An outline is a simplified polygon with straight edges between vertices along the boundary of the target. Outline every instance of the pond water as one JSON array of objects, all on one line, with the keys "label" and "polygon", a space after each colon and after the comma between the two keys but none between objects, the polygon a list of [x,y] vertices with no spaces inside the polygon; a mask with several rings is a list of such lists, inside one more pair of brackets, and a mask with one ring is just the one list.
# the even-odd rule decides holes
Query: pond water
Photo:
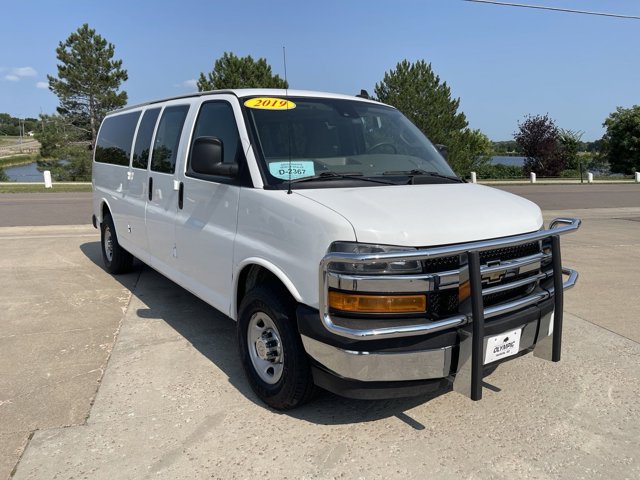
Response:
[{"label": "pond water", "polygon": [[494,165],[499,164],[514,166],[523,166],[526,157],[518,156],[493,156],[489,162]]},{"label": "pond water", "polygon": [[8,167],[4,169],[5,172],[11,181],[22,182],[44,182],[43,173],[37,170],[37,162],[30,163],[32,164],[23,165],[12,167]]}]

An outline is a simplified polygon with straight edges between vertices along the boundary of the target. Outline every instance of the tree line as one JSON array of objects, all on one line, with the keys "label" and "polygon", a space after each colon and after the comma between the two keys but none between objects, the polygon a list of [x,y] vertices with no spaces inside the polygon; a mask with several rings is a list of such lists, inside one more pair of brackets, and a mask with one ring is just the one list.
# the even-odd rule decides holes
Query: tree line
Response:
[{"label": "tree line", "polygon": [[[595,142],[582,142],[580,132],[559,128],[548,115],[528,115],[520,122],[511,142],[493,142],[481,131],[470,127],[465,115],[460,109],[460,98],[454,97],[449,86],[434,71],[430,63],[422,60],[413,63],[403,59],[374,86],[374,99],[396,107],[435,143],[447,146],[449,162],[458,175],[464,176],[473,171],[500,173],[500,166],[490,166],[490,157],[495,154],[518,153],[526,157],[524,168],[519,169],[521,175],[533,170],[541,176],[556,176],[576,169],[582,164],[588,168],[610,168],[611,172],[628,174],[640,168],[640,106],[625,108],[620,107],[604,121],[606,132],[603,138]],[[48,75],[49,89],[60,98],[56,114],[40,116],[41,129],[35,129],[43,158],[63,159],[67,162],[43,160],[41,165],[52,169],[55,179],[86,180],[91,176],[91,149],[95,144],[98,127],[106,112],[127,105],[127,94],[120,86],[129,78],[122,61],[114,59],[115,47],[85,24],[56,47],[57,76]],[[197,81],[198,91],[231,88],[288,88],[287,82],[274,73],[265,58],[239,57],[230,52],[226,52],[215,61],[211,71],[201,73]]]},{"label": "tree line", "polygon": [[[492,150],[495,155],[512,156],[523,156],[523,151],[522,149],[515,140],[505,140],[503,141],[492,141]],[[594,141],[586,141],[578,140],[578,152],[594,153],[602,151],[603,140],[599,139]]]},{"label": "tree line", "polygon": [[39,120],[35,118],[20,118],[14,117],[7,113],[0,113],[0,136],[18,136],[25,135],[30,132],[34,132],[37,128],[39,124]]}]

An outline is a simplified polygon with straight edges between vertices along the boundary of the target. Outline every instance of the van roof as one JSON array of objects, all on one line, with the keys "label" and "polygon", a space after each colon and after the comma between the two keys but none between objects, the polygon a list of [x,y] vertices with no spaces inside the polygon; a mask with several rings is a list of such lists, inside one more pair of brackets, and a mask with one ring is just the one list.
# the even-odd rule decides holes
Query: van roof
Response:
[{"label": "van roof", "polygon": [[372,100],[349,95],[340,94],[316,91],[287,89],[257,88],[250,89],[234,89],[214,90],[194,93],[145,102],[125,107],[111,111],[108,114],[124,111],[173,100],[199,97],[206,96],[213,96],[221,94],[230,94],[240,98],[250,97],[263,95],[267,96],[284,97],[305,97],[328,98],[352,100],[356,99],[364,102],[379,103]]}]

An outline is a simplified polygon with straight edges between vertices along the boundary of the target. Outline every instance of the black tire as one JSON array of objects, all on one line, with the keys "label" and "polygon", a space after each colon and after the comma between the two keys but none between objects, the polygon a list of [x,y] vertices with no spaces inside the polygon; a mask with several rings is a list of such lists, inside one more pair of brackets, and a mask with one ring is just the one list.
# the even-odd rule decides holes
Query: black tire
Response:
[{"label": "black tire", "polygon": [[106,214],[101,224],[101,247],[103,260],[105,268],[109,273],[114,274],[126,273],[131,270],[133,262],[133,256],[119,245],[115,228],[112,218],[110,214]]},{"label": "black tire", "polygon": [[[308,401],[313,396],[314,386],[308,358],[297,330],[295,315],[295,303],[288,293],[282,289],[265,286],[258,286],[246,294],[241,303],[238,316],[237,333],[241,360],[251,388],[264,403],[277,410],[285,410],[297,407]],[[258,328],[262,319],[274,326],[279,347],[270,345],[271,353],[275,353],[274,349],[281,353],[275,358],[281,361],[274,362],[273,366],[280,374],[265,382],[266,372],[259,373],[257,364],[268,365],[269,360],[259,359],[258,344],[250,343],[252,334],[248,331],[251,325],[253,331]],[[273,331],[264,333],[259,338],[263,339],[265,334],[269,332],[271,342],[274,338]]]}]

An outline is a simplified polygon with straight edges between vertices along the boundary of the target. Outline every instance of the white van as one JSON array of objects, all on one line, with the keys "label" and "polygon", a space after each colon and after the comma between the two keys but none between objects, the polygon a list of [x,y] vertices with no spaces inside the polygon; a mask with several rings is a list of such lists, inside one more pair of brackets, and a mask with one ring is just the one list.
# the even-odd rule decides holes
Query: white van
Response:
[{"label": "white van", "polygon": [[559,235],[578,229],[579,219],[556,219],[545,231],[540,208],[525,199],[459,179],[429,140],[395,108],[363,98],[315,92],[255,89],[207,92],[125,108],[106,115],[99,131],[93,163],[93,221],[101,230],[105,269],[115,274],[129,270],[133,255],[236,321],[239,349],[250,386],[263,401],[275,409],[293,408],[311,397],[315,385],[351,398],[382,398],[422,394],[453,381],[453,388],[476,400],[482,397],[482,373],[500,362],[532,351],[548,360],[560,360],[563,290],[575,285],[577,272],[561,267]]}]

